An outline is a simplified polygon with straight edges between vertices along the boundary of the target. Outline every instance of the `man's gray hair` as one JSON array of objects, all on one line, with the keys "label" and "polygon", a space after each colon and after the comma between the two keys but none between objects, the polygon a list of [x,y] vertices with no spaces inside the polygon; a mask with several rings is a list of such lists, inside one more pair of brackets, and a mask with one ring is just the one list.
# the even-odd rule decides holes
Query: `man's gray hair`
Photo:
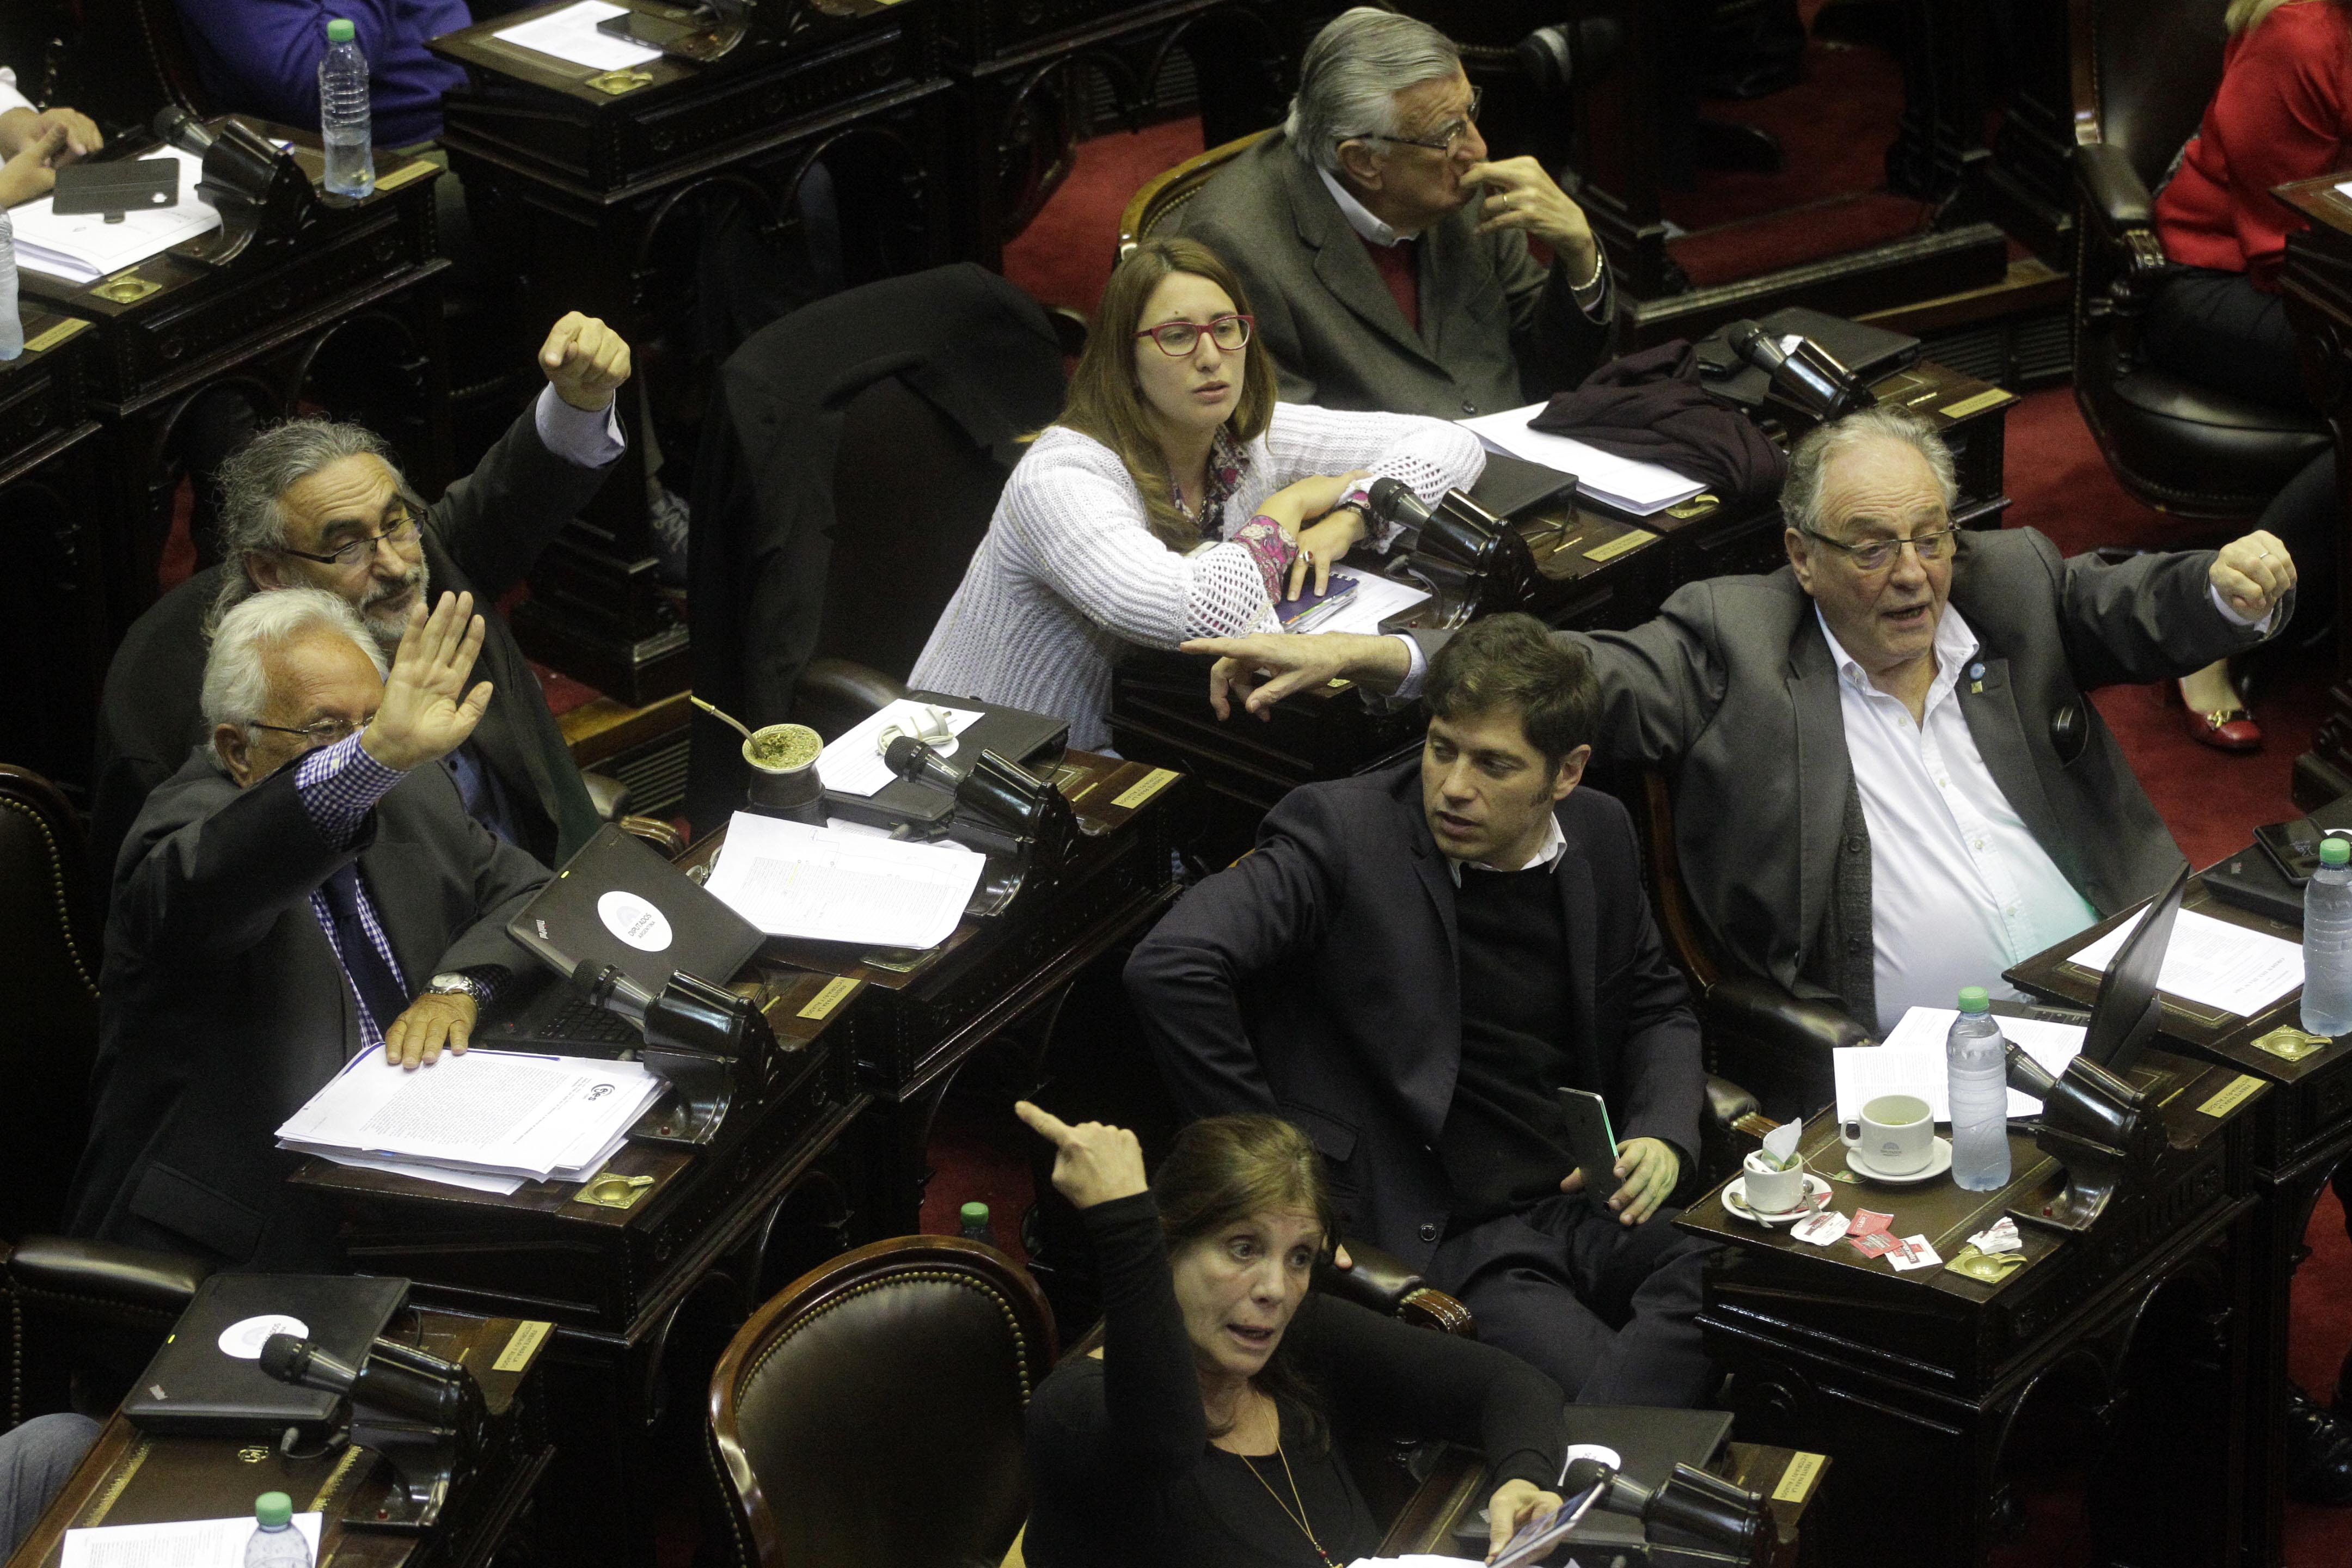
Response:
[{"label": "man's gray hair", "polygon": [[1288,146],[1310,166],[1339,172],[1339,142],[1349,138],[1400,135],[1402,130],[1395,100],[1397,93],[1428,80],[1449,79],[1462,68],[1455,46],[1441,31],[1415,18],[1366,5],[1342,12],[1318,33],[1304,52],[1298,89],[1292,101],[1284,128]]},{"label": "man's gray hair", "polygon": [[389,675],[386,658],[359,616],[341,596],[321,588],[293,588],[251,595],[226,611],[214,629],[201,689],[201,708],[208,727],[227,723],[242,728],[258,721],[268,704],[269,687],[267,661],[268,654],[318,630],[347,637],[369,657],[380,678]]},{"label": "man's gray hair", "polygon": [[287,548],[289,542],[282,499],[287,491],[330,465],[351,456],[373,456],[383,462],[405,493],[405,484],[388,444],[373,431],[353,423],[306,418],[286,421],[263,430],[222,463],[216,473],[224,581],[213,612],[215,617],[256,591],[246,563],[249,554]]},{"label": "man's gray hair", "polygon": [[1808,431],[1792,447],[1780,499],[1783,518],[1789,525],[1813,535],[1822,532],[1822,492],[1830,467],[1840,457],[1875,441],[1894,441],[1912,447],[1927,461],[1938,485],[1948,513],[1958,500],[1953,455],[1945,442],[1925,418],[1899,406],[1881,405],[1852,414]]}]

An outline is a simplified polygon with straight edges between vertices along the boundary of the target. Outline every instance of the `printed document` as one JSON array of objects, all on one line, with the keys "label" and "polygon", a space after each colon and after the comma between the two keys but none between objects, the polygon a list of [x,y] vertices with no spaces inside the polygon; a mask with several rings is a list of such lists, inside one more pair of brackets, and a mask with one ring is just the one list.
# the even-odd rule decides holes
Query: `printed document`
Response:
[{"label": "printed document", "polygon": [[601,31],[598,23],[624,13],[625,7],[601,0],[583,0],[569,7],[494,33],[494,37],[551,57],[601,72],[635,68],[662,58],[661,50]]},{"label": "printed document", "polygon": [[[2176,997],[2242,1016],[2251,1016],[2303,985],[2304,966],[2301,944],[2184,909],[2179,913],[2159,975],[2158,989]],[[2071,956],[2070,962],[2103,974],[2144,912]]]},{"label": "printed document", "polygon": [[936,947],[954,932],[986,863],[984,857],[960,845],[917,844],[851,834],[740,811],[732,818],[721,855],[707,884],[709,890],[767,934],[911,949]]},{"label": "printed document", "polygon": [[[1927,1101],[1934,1120],[1950,1121],[1945,1044],[1957,1009],[1911,1007],[1879,1047],[1839,1047],[1832,1052],[1837,1112],[1842,1121],[1855,1118],[1869,1100],[1885,1094],[1911,1094]],[[2004,1037],[2055,1076],[2082,1050],[2087,1029],[2084,1026],[2036,1019],[1995,1016]],[[2011,1120],[2041,1113],[2042,1100],[2011,1088],[2006,1113]]]},{"label": "printed document", "polygon": [[[256,1518],[249,1514],[236,1518],[175,1521],[68,1530],[64,1536],[59,1568],[242,1568],[247,1543],[257,1529]],[[293,1514],[290,1523],[307,1544],[311,1561],[316,1562],[323,1515],[317,1511]]]},{"label": "printed document", "polygon": [[1693,498],[1706,487],[1664,465],[1620,457],[1570,437],[1531,429],[1528,423],[1549,405],[1538,405],[1459,421],[1488,447],[1577,476],[1580,497],[1636,516],[1647,516]]},{"label": "printed document", "polygon": [[[951,735],[960,735],[982,716],[979,712],[901,699],[888,704],[825,746],[816,764],[824,788],[843,794],[870,797],[896,779],[877,746],[883,729],[895,725],[911,732],[914,719],[928,708],[946,716]],[[961,766],[968,762],[954,749],[945,749],[941,755],[957,758]]]}]

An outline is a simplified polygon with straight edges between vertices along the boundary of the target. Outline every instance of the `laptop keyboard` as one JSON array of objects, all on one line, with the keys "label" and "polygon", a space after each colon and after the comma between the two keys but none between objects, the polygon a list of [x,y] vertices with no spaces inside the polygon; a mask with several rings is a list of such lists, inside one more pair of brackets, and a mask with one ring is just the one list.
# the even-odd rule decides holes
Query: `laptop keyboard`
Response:
[{"label": "laptop keyboard", "polygon": [[643,1045],[643,1036],[637,1027],[621,1016],[584,1000],[573,1000],[545,1020],[534,1033],[534,1039],[567,1040],[624,1047]]}]

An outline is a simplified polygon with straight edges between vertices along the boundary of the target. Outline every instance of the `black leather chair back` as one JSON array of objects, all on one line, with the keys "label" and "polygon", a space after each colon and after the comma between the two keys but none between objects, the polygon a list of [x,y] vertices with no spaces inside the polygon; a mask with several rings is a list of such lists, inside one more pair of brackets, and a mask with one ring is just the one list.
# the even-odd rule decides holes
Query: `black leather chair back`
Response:
[{"label": "black leather chair back", "polygon": [[0,763],[0,1142],[9,1176],[0,1186],[0,1237],[14,1237],[60,1228],[68,1184],[89,1134],[88,1087],[98,1042],[98,954],[81,829],[67,801],[45,778],[26,769]]},{"label": "black leather chair back", "polygon": [[905,1236],[851,1251],[804,1275],[759,1310],[731,1342],[710,1383],[709,1433],[726,1500],[734,1561],[747,1564],[953,1568],[1001,1561],[1027,1513],[1023,1419],[1031,1393],[1055,1363],[1056,1340],[1049,1308],[1028,1273],[995,1249],[957,1238]]},{"label": "black leather chair back", "polygon": [[2221,77],[2226,0],[2077,0],[2076,47],[2087,58],[2099,140],[2124,150],[2147,188],[2156,190],[2182,146],[2195,132]]},{"label": "black leather chair back", "polygon": [[215,103],[203,87],[178,12],[177,0],[80,0],[81,25],[72,73],[76,105],[101,119],[121,124],[147,125],[156,110],[169,102],[202,119],[235,107]]}]

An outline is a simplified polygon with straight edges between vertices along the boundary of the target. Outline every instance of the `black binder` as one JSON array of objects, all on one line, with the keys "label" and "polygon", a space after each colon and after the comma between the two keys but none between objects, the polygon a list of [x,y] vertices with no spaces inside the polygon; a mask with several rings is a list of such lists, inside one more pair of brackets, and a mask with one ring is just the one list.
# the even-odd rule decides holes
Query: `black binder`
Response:
[{"label": "black binder", "polygon": [[[148,1434],[276,1439],[291,1426],[307,1444],[324,1436],[334,1420],[341,1395],[281,1383],[263,1373],[256,1358],[274,1319],[290,1319],[307,1331],[298,1335],[354,1368],[364,1363],[371,1346],[405,1300],[409,1280],[353,1276],[215,1274],[205,1281],[166,1341],[122,1403],[125,1416]],[[236,1348],[254,1352],[252,1358],[223,1350],[222,1336],[234,1331]]]},{"label": "black binder", "polygon": [[617,967],[649,994],[658,994],[679,969],[722,986],[731,982],[765,940],[755,927],[642,840],[615,826],[604,826],[508,924],[508,933],[567,980],[583,961]]}]

